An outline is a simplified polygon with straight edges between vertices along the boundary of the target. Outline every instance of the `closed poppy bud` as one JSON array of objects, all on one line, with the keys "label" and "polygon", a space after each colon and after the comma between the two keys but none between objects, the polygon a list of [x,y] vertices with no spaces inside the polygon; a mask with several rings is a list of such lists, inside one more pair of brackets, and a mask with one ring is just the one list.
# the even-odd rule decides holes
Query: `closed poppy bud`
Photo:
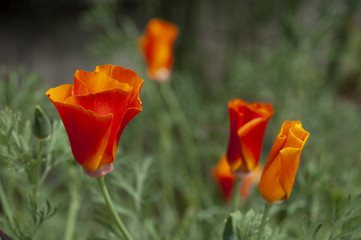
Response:
[{"label": "closed poppy bud", "polygon": [[220,159],[216,167],[212,169],[212,174],[215,181],[219,186],[220,189],[222,193],[223,198],[225,201],[229,199],[231,197],[235,182],[235,177],[231,172],[230,166],[229,165],[225,156],[223,155]]},{"label": "closed poppy bud", "polygon": [[155,18],[150,20],[146,28],[145,34],[140,38],[140,46],[144,56],[146,62],[148,67],[148,74],[151,79],[162,82],[169,80],[173,64],[174,59],[173,54],[173,46],[176,38],[178,34],[178,27],[174,24],[164,20]]},{"label": "closed poppy bud", "polygon": [[230,134],[227,152],[227,159],[230,165],[232,172],[240,176],[247,175],[253,171],[257,165],[259,161],[265,129],[269,119],[273,114],[273,108],[271,104],[266,104],[257,102],[248,104],[244,100],[236,99],[229,102],[228,104],[230,123]]},{"label": "closed poppy bud", "polygon": [[[75,160],[83,167],[86,174],[100,170],[98,174],[103,175],[112,170],[112,166],[109,166],[114,160],[119,140],[124,129],[131,119],[142,110],[141,102],[139,94],[143,81],[134,71],[118,66],[108,65],[97,66],[94,72],[86,72],[82,70],[77,70],[74,76],[74,85],[68,84],[62,85],[47,91],[46,94],[56,107],[66,129]],[[93,175],[89,174],[93,177],[98,177],[98,175]]]},{"label": "closed poppy bud", "polygon": [[36,138],[40,141],[46,140],[50,138],[51,132],[51,125],[50,121],[48,117],[40,107],[38,104],[35,108],[34,114],[33,133]]},{"label": "closed poppy bud", "polygon": [[287,200],[291,193],[298,167],[301,153],[309,136],[309,133],[303,129],[300,121],[285,121],[282,126],[281,129],[276,138],[263,170],[263,172],[258,187],[259,193],[265,201],[271,204],[275,203],[281,200]]}]

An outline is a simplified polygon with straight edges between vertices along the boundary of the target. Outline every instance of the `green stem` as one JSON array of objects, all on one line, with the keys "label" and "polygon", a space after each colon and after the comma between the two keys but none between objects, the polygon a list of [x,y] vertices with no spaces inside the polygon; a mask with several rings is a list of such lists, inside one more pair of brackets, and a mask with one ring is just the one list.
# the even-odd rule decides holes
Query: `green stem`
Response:
[{"label": "green stem", "polygon": [[106,203],[116,223],[119,229],[125,238],[127,240],[133,240],[125,226],[122,222],[117,213],[111,199],[104,181],[104,176],[100,176],[102,177],[98,177],[97,180],[101,190]]},{"label": "green stem", "polygon": [[38,151],[37,156],[37,160],[35,168],[34,179],[34,183],[33,181],[34,186],[33,191],[33,199],[35,200],[37,197],[37,193],[39,182],[39,178],[41,165],[42,159],[43,143],[44,145],[43,141],[39,141]]},{"label": "green stem", "polygon": [[[70,205],[68,210],[68,214],[67,218],[65,231],[64,240],[72,240],[73,238],[76,222],[77,214],[79,210],[80,204],[79,184],[78,179],[80,178],[77,179],[73,177],[72,180],[75,181],[74,184],[70,184],[69,188],[70,198]],[[74,175],[75,171],[72,171],[75,169],[71,169],[71,175]]]},{"label": "green stem", "polygon": [[257,240],[261,240],[263,235],[263,234],[266,224],[269,212],[269,210],[272,205],[265,203],[265,206],[263,215],[261,223],[259,228]]},{"label": "green stem", "polygon": [[[173,142],[174,140],[171,135],[171,121],[166,117],[164,111],[158,120],[159,144],[160,150],[161,148],[160,165],[161,169],[169,169],[173,171],[175,169],[173,160],[174,160],[172,152],[173,152]],[[162,184],[165,192],[169,193],[168,197],[171,204],[174,205],[174,182],[175,182],[173,178],[168,176],[173,176],[174,172],[170,175],[168,171],[160,171],[160,175],[162,180]],[[166,200],[167,198],[163,198]]]},{"label": "green stem", "polygon": [[9,206],[8,201],[7,199],[1,183],[0,184],[0,200],[2,205],[3,211],[4,211],[6,216],[8,217],[11,227],[14,227],[14,221],[13,217],[12,212]]},{"label": "green stem", "polygon": [[170,111],[173,116],[174,119],[177,123],[182,128],[180,132],[182,139],[184,143],[189,149],[190,150],[189,154],[193,157],[195,157],[196,151],[194,141],[191,130],[187,124],[187,120],[185,115],[184,114],[176,96],[172,88],[171,87],[169,82],[165,82],[160,84],[160,90]]},{"label": "green stem", "polygon": [[236,177],[236,181],[235,188],[233,192],[234,195],[233,200],[233,207],[234,211],[238,210],[239,209],[240,195],[240,190],[241,184],[243,179],[239,177]]},{"label": "green stem", "polygon": [[[170,112],[172,118],[176,123],[180,129],[180,133],[181,139],[186,149],[187,158],[189,162],[186,166],[189,166],[191,178],[192,178],[195,185],[199,185],[202,181],[201,162],[197,155],[198,155],[196,143],[195,143],[192,131],[189,127],[188,121],[171,86],[169,82],[165,82],[159,84],[160,93],[163,97],[166,104]],[[202,186],[197,186],[193,189],[200,189]],[[189,196],[194,196],[194,193],[190,193]],[[191,201],[198,201],[192,198]]]}]

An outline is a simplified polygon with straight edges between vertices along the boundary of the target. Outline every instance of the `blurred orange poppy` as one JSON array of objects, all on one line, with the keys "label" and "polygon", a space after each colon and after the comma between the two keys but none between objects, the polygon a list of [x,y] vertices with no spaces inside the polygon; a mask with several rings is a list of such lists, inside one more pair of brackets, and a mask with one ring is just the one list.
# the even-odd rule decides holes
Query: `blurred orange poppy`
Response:
[{"label": "blurred orange poppy", "polygon": [[148,74],[151,79],[162,82],[169,80],[173,64],[174,59],[173,54],[173,46],[176,38],[178,34],[178,27],[174,24],[167,21],[156,18],[152,18],[149,22],[146,28],[145,34],[140,38],[140,46],[144,56],[146,62],[148,67]]},{"label": "blurred orange poppy", "polygon": [[[233,194],[236,181],[236,177],[232,174],[231,169],[225,156],[223,155],[219,161],[216,167],[212,170],[212,174],[214,179],[219,186],[219,188],[222,193],[223,199],[226,201],[231,198]],[[259,164],[254,170],[254,174],[248,176],[243,179],[239,190],[240,194],[243,199],[248,200],[251,192],[252,187],[258,182],[262,172],[262,168]]]},{"label": "blurred orange poppy", "polygon": [[259,192],[264,200],[271,204],[281,200],[287,200],[291,193],[298,167],[301,153],[309,136],[309,133],[303,129],[300,121],[285,121],[282,126],[280,131],[276,138],[265,165],[258,187]]},{"label": "blurred orange poppy", "polygon": [[117,149],[120,137],[124,129],[131,119],[142,110],[141,102],[139,94],[143,81],[134,71],[118,66],[109,65],[97,66],[94,72],[86,72],[82,70],[76,70],[74,77],[74,85],[67,84],[52,88],[45,93],[56,107],[66,129],[75,160],[88,171],[93,172],[102,167],[113,162]]},{"label": "blurred orange poppy", "polygon": [[229,199],[232,195],[232,193],[234,186],[236,178],[231,172],[230,166],[229,165],[225,156],[223,155],[220,159],[216,167],[212,169],[212,174],[214,179],[219,186],[220,190],[221,190],[223,198],[225,201]]},{"label": "blurred orange poppy", "polygon": [[266,104],[257,102],[248,104],[244,100],[236,99],[229,102],[228,104],[230,123],[230,134],[227,152],[227,159],[232,171],[236,174],[242,176],[252,172],[258,164],[260,156],[264,133],[268,121],[273,114],[273,108],[271,104]]}]

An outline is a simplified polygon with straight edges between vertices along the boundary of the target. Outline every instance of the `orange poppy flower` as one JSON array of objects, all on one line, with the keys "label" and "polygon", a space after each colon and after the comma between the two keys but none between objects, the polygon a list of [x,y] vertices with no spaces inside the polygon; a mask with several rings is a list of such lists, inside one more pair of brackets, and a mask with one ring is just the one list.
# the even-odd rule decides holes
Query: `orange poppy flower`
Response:
[{"label": "orange poppy flower", "polygon": [[75,160],[89,172],[94,172],[103,166],[113,163],[120,137],[124,129],[131,119],[142,110],[141,102],[139,94],[143,81],[134,71],[118,66],[114,66],[109,65],[97,66],[94,72],[86,72],[82,70],[76,70],[74,77],[74,85],[67,84],[52,88],[45,93],[56,107],[66,129]]},{"label": "orange poppy flower", "polygon": [[266,104],[257,102],[248,104],[244,101],[236,98],[228,103],[230,122],[230,134],[227,152],[227,159],[231,167],[231,170],[238,175],[242,176],[247,174],[254,170],[258,163],[260,156],[264,133],[268,121],[273,114],[273,108],[271,104]]},{"label": "orange poppy flower", "polygon": [[[231,169],[225,156],[223,155],[219,161],[216,167],[212,170],[212,174],[214,179],[219,186],[222,193],[223,199],[226,201],[232,197],[234,191],[234,187],[236,182],[236,177],[232,174]],[[254,174],[248,176],[243,179],[240,188],[240,194],[243,199],[248,200],[251,192],[252,187],[258,182],[262,172],[262,168],[259,164],[254,170]]]},{"label": "orange poppy flower", "polygon": [[258,188],[260,194],[264,200],[271,204],[281,200],[287,200],[291,193],[298,167],[301,153],[309,136],[309,133],[303,129],[300,121],[285,121],[282,126],[280,131],[275,140],[265,165]]},{"label": "orange poppy flower", "polygon": [[146,28],[145,34],[140,39],[140,46],[144,56],[146,62],[148,67],[148,74],[151,79],[162,82],[169,80],[170,75],[173,64],[174,59],[173,54],[173,46],[176,38],[178,34],[178,27],[174,24],[164,20],[155,18],[150,20]]}]

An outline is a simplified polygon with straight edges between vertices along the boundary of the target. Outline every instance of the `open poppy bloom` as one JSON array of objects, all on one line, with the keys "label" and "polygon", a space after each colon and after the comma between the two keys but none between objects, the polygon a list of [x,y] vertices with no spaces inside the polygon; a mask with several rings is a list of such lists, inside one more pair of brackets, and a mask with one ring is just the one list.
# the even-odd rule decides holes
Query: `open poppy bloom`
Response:
[{"label": "open poppy bloom", "polygon": [[[232,174],[231,169],[225,156],[223,155],[219,161],[216,167],[212,170],[212,174],[214,179],[219,186],[222,193],[223,199],[226,201],[231,198],[233,194],[236,181],[236,177]],[[249,176],[245,177],[242,181],[240,188],[240,194],[243,199],[248,200],[251,192],[252,187],[258,182],[262,172],[262,168],[259,164],[254,170],[255,173]]]},{"label": "open poppy bloom", "polygon": [[285,121],[282,126],[280,131],[275,140],[265,165],[258,187],[259,193],[265,201],[271,204],[275,203],[281,200],[287,200],[291,193],[298,167],[301,153],[309,136],[309,133],[303,129],[300,121]]},{"label": "open poppy bloom", "polygon": [[108,65],[97,66],[94,72],[86,72],[82,70],[76,70],[74,77],[74,85],[68,84],[62,85],[47,91],[46,94],[56,107],[66,129],[75,160],[84,168],[85,173],[89,173],[93,178],[98,176],[90,174],[95,171],[107,166],[108,172],[112,170],[112,165],[110,165],[114,160],[120,137],[124,129],[131,119],[142,110],[141,102],[139,94],[143,81],[134,71],[118,66]]},{"label": "open poppy bloom", "polygon": [[174,24],[167,21],[156,18],[152,18],[149,22],[146,28],[146,32],[140,39],[140,46],[144,56],[146,62],[148,67],[148,74],[151,79],[162,82],[169,80],[174,59],[173,54],[173,46],[176,38],[178,34],[178,27]]},{"label": "open poppy bloom", "polygon": [[247,175],[253,171],[258,164],[260,156],[264,133],[268,121],[273,114],[273,108],[271,104],[266,104],[257,102],[248,104],[244,100],[236,99],[229,102],[228,104],[230,123],[230,134],[227,152],[227,159],[232,172],[240,176]]}]

